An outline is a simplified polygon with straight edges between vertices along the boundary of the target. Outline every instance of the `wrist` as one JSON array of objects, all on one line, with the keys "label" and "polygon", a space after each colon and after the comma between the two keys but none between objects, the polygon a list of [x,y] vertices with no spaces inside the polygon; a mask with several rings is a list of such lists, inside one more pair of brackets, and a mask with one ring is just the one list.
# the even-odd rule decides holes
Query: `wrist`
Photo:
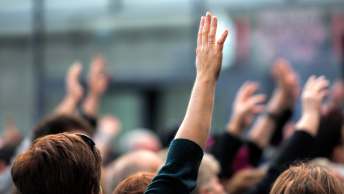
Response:
[{"label": "wrist", "polygon": [[230,121],[227,125],[226,127],[226,131],[234,136],[239,137],[242,135],[242,128],[240,124],[240,119],[237,117],[233,116]]},{"label": "wrist", "polygon": [[201,73],[199,74],[197,73],[196,77],[196,81],[200,82],[209,83],[215,83],[216,85],[217,79],[214,77],[209,75],[205,75]]},{"label": "wrist", "polygon": [[296,129],[305,131],[309,133],[313,136],[316,136],[318,130],[318,126],[320,119],[320,114],[317,112],[306,112],[308,113],[303,113],[301,118],[300,119],[297,123],[296,125]]},{"label": "wrist", "polygon": [[87,98],[89,99],[93,99],[97,100],[101,98],[102,95],[103,94],[95,91],[90,90],[88,93]]},{"label": "wrist", "polygon": [[75,103],[75,105],[79,102],[80,98],[74,97],[76,96],[68,95],[67,95],[63,101],[63,102],[67,104],[74,105]]}]

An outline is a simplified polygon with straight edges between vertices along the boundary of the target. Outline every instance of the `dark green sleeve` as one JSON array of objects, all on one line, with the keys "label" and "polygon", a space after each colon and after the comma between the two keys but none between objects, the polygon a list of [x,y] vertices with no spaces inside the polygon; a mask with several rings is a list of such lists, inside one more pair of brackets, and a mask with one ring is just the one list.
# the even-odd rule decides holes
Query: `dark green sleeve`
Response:
[{"label": "dark green sleeve", "polygon": [[185,139],[176,139],[171,142],[168,154],[167,159],[165,164],[154,178],[151,183],[146,190],[145,194],[189,194],[196,187],[197,183],[198,170],[204,154],[202,149],[199,145],[192,141]]}]

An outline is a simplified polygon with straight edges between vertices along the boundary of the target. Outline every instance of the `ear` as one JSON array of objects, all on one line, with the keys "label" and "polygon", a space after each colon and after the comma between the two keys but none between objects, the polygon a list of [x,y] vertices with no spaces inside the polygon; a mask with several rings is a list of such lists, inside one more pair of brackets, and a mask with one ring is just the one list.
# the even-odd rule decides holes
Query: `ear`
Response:
[{"label": "ear", "polygon": [[0,160],[0,174],[8,168],[8,166],[6,162],[2,160]]},{"label": "ear", "polygon": [[208,194],[209,193],[209,189],[205,186],[201,186],[199,190],[199,193],[197,194]]},{"label": "ear", "polygon": [[333,162],[338,163],[342,163],[343,165],[344,161],[344,149],[343,151],[342,146],[338,146],[340,145],[336,146],[333,149],[332,158]]}]

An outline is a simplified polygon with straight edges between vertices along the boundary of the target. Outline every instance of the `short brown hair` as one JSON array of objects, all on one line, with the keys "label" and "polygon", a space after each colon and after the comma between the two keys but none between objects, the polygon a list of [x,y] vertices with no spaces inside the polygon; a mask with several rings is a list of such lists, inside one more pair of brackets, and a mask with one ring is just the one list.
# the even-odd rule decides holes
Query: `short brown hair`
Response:
[{"label": "short brown hair", "polygon": [[138,173],[136,174],[131,176],[120,183],[117,187],[113,193],[114,194],[144,194],[148,186],[152,181],[152,179],[157,175],[153,173]]},{"label": "short brown hair", "polygon": [[335,194],[344,193],[343,187],[333,175],[329,171],[324,168],[305,164],[301,164],[301,165],[293,167],[281,174],[278,178],[274,184],[270,194],[314,194]]},{"label": "short brown hair", "polygon": [[92,134],[94,130],[91,126],[91,125],[81,118],[73,115],[61,114],[53,114],[46,116],[36,127],[33,132],[32,142],[33,141],[44,136],[49,135],[67,132],[69,132],[73,130],[80,130],[84,132],[85,134],[92,135]]},{"label": "short brown hair", "polygon": [[91,192],[92,187],[95,194],[100,193],[101,157],[99,150],[94,146],[93,153],[88,145],[79,136],[65,133],[54,135],[49,135],[38,139],[33,142],[28,150],[20,154],[13,163],[11,171],[13,182],[21,194],[47,194],[58,194],[62,193],[67,194],[87,194]]}]

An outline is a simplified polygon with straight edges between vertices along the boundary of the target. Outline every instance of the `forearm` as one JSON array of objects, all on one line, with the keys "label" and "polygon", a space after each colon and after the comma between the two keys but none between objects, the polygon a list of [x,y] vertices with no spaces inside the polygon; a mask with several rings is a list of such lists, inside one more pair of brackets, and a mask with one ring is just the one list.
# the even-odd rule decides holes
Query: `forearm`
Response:
[{"label": "forearm", "polygon": [[274,130],[275,124],[273,120],[271,118],[266,115],[261,115],[256,122],[251,130],[250,134],[249,135],[249,141],[254,143],[262,149],[266,147],[268,144],[272,136]]},{"label": "forearm", "polygon": [[210,80],[204,79],[197,77],[195,82],[185,117],[182,123],[180,128],[177,133],[175,138],[182,138],[191,140],[198,144],[204,150],[209,134],[211,123],[213,109],[214,103],[214,97],[216,84],[216,80]]},{"label": "forearm", "polygon": [[99,107],[100,97],[101,99],[100,95],[95,94],[91,92],[87,95],[87,96],[83,103],[82,108],[84,113],[88,116],[96,117],[98,113]]},{"label": "forearm", "polygon": [[67,96],[64,99],[58,106],[55,110],[56,113],[61,114],[74,114],[76,113],[76,109],[78,102],[79,101],[71,97]]},{"label": "forearm", "polygon": [[[259,116],[250,133],[249,137],[249,141],[254,143],[260,147],[262,149],[266,147],[269,143],[274,132],[275,127],[276,125],[275,121],[272,117],[267,114],[266,114]],[[281,112],[282,107],[283,103],[282,100],[284,99],[281,97],[283,94],[282,90],[276,89],[273,94],[267,106],[268,112],[269,114],[274,115],[279,115]]]}]

